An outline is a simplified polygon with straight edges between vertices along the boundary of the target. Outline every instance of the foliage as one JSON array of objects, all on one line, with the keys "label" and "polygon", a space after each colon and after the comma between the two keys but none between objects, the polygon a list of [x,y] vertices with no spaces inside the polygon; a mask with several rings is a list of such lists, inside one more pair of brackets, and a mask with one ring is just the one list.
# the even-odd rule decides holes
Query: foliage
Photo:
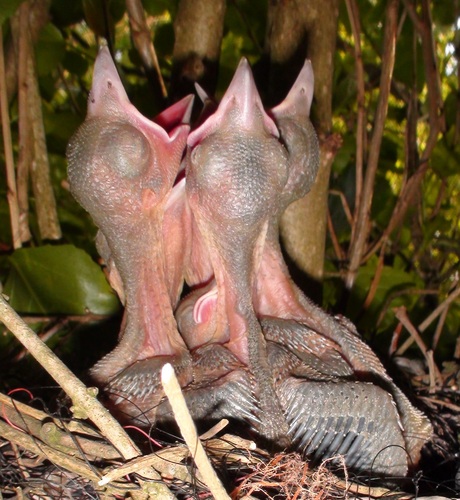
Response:
[{"label": "foliage", "polygon": [[[458,53],[459,49],[458,14],[449,1],[431,2],[436,55],[438,59],[445,123],[429,159],[429,167],[418,192],[405,217],[383,243],[381,239],[393,215],[405,183],[423,154],[430,134],[429,99],[421,39],[404,5],[413,4],[408,1],[400,5],[395,64],[383,138],[380,150],[371,207],[369,239],[351,293],[344,286],[352,228],[346,209],[355,210],[356,179],[355,170],[357,146],[356,135],[358,108],[354,49],[355,43],[345,2],[341,2],[333,90],[333,128],[344,141],[332,167],[329,210],[332,222],[326,250],[326,277],[324,285],[324,307],[349,315],[364,334],[391,333],[396,325],[392,307],[404,305],[416,325],[456,286],[459,255],[460,124]],[[50,7],[51,20],[41,31],[35,50],[48,152],[63,237],[57,246],[42,246],[33,210],[31,217],[33,237],[30,247],[13,252],[5,181],[0,181],[0,276],[14,305],[23,313],[58,314],[110,313],[118,308],[101,274],[75,246],[82,248],[95,259],[97,254],[93,245],[95,229],[89,218],[72,198],[66,187],[65,146],[84,117],[92,70],[101,36],[109,36],[128,94],[135,105],[148,117],[160,112],[160,104],[152,101],[149,85],[141,68],[139,55],[133,46],[124,1],[81,0],[69,3],[54,0]],[[262,60],[266,25],[266,1],[234,0],[228,2],[220,62],[219,94],[225,89],[242,54],[256,65]],[[365,139],[370,141],[379,96],[386,2],[379,0],[359,1],[362,60],[364,73]],[[172,69],[174,41],[173,20],[178,7],[175,0],[145,0],[144,5],[163,77],[168,87]],[[455,342],[459,321],[459,307],[454,305],[443,326],[443,341],[447,347]],[[18,155],[18,117],[16,97],[10,104],[14,152]],[[3,16],[5,39],[8,34],[8,21],[20,2],[10,0]],[[410,136],[408,129],[413,104],[416,109],[416,131]],[[415,156],[415,164],[408,161],[408,151]],[[430,339],[436,325],[426,332]],[[30,202],[33,209],[35,200],[31,195]]]}]

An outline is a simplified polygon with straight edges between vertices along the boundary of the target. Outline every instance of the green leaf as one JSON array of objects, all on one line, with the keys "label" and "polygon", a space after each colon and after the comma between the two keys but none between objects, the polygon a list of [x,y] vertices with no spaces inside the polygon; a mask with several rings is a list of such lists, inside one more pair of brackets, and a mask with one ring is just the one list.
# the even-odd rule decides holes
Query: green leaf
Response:
[{"label": "green leaf", "polygon": [[36,52],[37,72],[39,76],[45,76],[50,74],[63,60],[65,53],[65,42],[60,31],[52,24],[48,23],[42,30],[38,41],[36,45]]},{"label": "green leaf", "polygon": [[7,19],[13,15],[23,0],[4,0],[1,2],[0,15],[0,23],[2,23]]},{"label": "green leaf", "polygon": [[82,315],[89,312],[94,314],[107,315],[112,314],[118,310],[118,300],[108,284],[100,267],[83,251],[71,245],[52,246],[48,245],[40,247],[21,249],[17,250],[9,259],[11,270],[4,288],[5,294],[9,296],[11,306],[21,313],[36,314],[67,314]]},{"label": "green leaf", "polygon": [[88,70],[89,65],[88,61],[81,53],[74,50],[67,50],[64,57],[63,61],[63,65],[66,70],[73,74],[81,77],[85,75]]},{"label": "green leaf", "polygon": [[56,25],[60,27],[64,27],[72,25],[81,21],[83,17],[83,13],[82,0],[72,0],[72,2],[62,2],[62,0],[52,0],[50,9],[51,17]]},{"label": "green leaf", "polygon": [[[352,319],[361,316],[359,323],[360,327],[365,330],[373,330],[376,328],[378,319],[383,307],[388,305],[384,320],[379,327],[379,331],[387,328],[394,319],[393,307],[404,304],[411,307],[417,299],[416,295],[409,293],[398,296],[396,292],[410,291],[413,288],[423,288],[423,284],[420,279],[413,273],[409,273],[400,268],[388,266],[384,265],[381,275],[374,297],[367,310],[363,311],[362,307],[377,271],[378,259],[375,255],[366,264],[359,269],[353,290],[353,295],[348,303],[346,315]],[[392,302],[387,303],[388,299]]]},{"label": "green leaf", "polygon": [[161,16],[168,12],[175,16],[177,9],[177,1],[165,0],[143,0],[142,4],[147,14],[154,16]]}]

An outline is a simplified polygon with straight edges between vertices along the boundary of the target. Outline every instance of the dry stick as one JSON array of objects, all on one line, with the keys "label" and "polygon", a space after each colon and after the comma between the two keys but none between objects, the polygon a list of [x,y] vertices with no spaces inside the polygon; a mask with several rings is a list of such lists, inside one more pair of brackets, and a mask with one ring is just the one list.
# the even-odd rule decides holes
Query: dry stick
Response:
[{"label": "dry stick", "polygon": [[350,245],[349,254],[350,263],[346,279],[346,285],[348,289],[352,288],[364,251],[369,232],[370,214],[375,180],[378,164],[385,120],[387,115],[389,95],[394,65],[399,0],[389,0],[386,12],[383,55],[382,60],[382,71],[380,81],[380,91],[369,152],[360,208],[356,218],[355,235]]},{"label": "dry stick", "polygon": [[427,87],[427,93],[430,133],[421,157],[418,169],[408,180],[402,188],[389,222],[386,229],[380,238],[368,253],[373,254],[402,222],[408,209],[419,191],[422,181],[429,167],[428,161],[437,142],[438,134],[445,129],[440,79],[432,26],[429,1],[423,0],[422,5],[422,18],[418,15],[413,2],[409,0],[403,0],[405,8],[422,40],[422,49]]},{"label": "dry stick", "polygon": [[382,246],[375,272],[374,276],[370,285],[368,293],[362,307],[365,309],[369,308],[374,298],[378,288],[380,282],[384,267],[385,246]]},{"label": "dry stick", "polygon": [[37,218],[39,228],[42,239],[46,239],[55,240],[61,238],[62,235],[58,218],[57,213],[56,203],[50,176],[50,168],[46,144],[45,133],[43,121],[41,97],[39,90],[37,77],[33,58],[34,54],[33,50],[29,50],[28,67],[27,71],[28,101],[29,119],[31,124],[33,135],[33,141],[34,159],[31,172],[33,192],[35,197]]},{"label": "dry stick", "polygon": [[149,69],[154,69],[157,75],[161,90],[162,95],[165,99],[168,96],[166,88],[161,72],[157,56],[152,40],[151,34],[146,21],[144,10],[141,0],[127,0],[126,3],[133,40],[135,46],[142,60],[145,67]]},{"label": "dry stick", "polygon": [[19,116],[18,120],[19,138],[19,149],[17,165],[17,185],[20,220],[19,218],[21,242],[26,242],[30,240],[31,236],[28,219],[29,215],[29,205],[28,188],[29,174],[33,158],[33,141],[31,125],[29,118],[27,75],[30,44],[29,28],[28,24],[29,20],[29,11],[30,7],[29,2],[23,2],[19,9],[19,28],[13,31],[17,36],[18,54],[18,108]]},{"label": "dry stick", "polygon": [[435,350],[439,342],[447,316],[448,312],[448,308],[447,308],[442,311],[433,337],[432,343],[432,347],[431,347],[433,351]]},{"label": "dry stick", "polygon": [[[418,327],[418,332],[419,330],[422,334],[430,324],[445,310],[447,310],[450,305],[460,294],[460,285],[430,314]],[[400,347],[397,351],[396,355],[400,356],[412,345],[415,339],[410,336]]]},{"label": "dry stick", "polygon": [[171,406],[177,423],[182,435],[201,474],[206,484],[216,500],[231,500],[223,487],[212,466],[206,454],[199,438],[193,421],[186,404],[185,400],[171,364],[167,363],[162,367],[161,377],[163,388]]},{"label": "dry stick", "polygon": [[5,439],[22,447],[37,455],[44,456],[53,462],[84,477],[97,482],[99,478],[95,471],[85,462],[78,458],[69,456],[67,454],[55,449],[44,443],[39,443],[35,437],[13,428],[4,422],[0,420],[0,435]]},{"label": "dry stick", "polygon": [[75,407],[83,409],[88,414],[104,435],[120,452],[127,459],[137,456],[141,453],[132,442],[118,423],[87,388],[38,337],[23,321],[0,294],[0,319],[4,324],[30,352],[33,356],[71,398]]},{"label": "dry stick", "polygon": [[[355,58],[355,67],[357,87],[357,103],[358,109],[357,118],[356,141],[356,167],[355,214],[358,214],[361,201],[362,192],[363,176],[364,153],[366,145],[366,138],[365,119],[366,115],[365,102],[365,91],[364,72],[360,37],[361,35],[361,28],[358,8],[355,0],[346,0],[347,11],[353,33]],[[351,239],[353,239],[355,225],[351,224],[352,234]]]},{"label": "dry stick", "polygon": [[330,189],[329,192],[330,195],[336,195],[339,197],[342,204],[342,207],[346,216],[347,220],[351,227],[353,224],[353,218],[348,202],[344,193],[338,190],[334,189]]},{"label": "dry stick", "polygon": [[5,157],[7,184],[7,196],[10,213],[10,220],[12,235],[13,245],[15,249],[22,247],[20,235],[19,222],[19,208],[17,194],[13,153],[11,135],[6,87],[4,58],[3,37],[2,29],[0,25],[0,105]]},{"label": "dry stick", "polygon": [[329,233],[337,259],[342,262],[345,260],[345,254],[340,244],[336,234],[332,219],[330,212],[328,208],[327,215],[327,224]]},{"label": "dry stick", "polygon": [[[139,456],[141,453],[120,425],[95,397],[94,389],[88,389],[37,336],[24,322],[20,317],[9,305],[0,293],[0,320],[29,351],[32,355],[69,396],[72,400],[74,407],[85,412],[98,427],[107,440],[117,449],[126,460]],[[175,498],[165,484],[157,484],[155,492],[164,496],[160,498]],[[157,480],[162,478],[150,468],[143,471],[141,475]]]},{"label": "dry stick", "polygon": [[441,373],[438,368],[434,362],[432,355],[425,345],[418,331],[412,324],[409,318],[408,319],[406,308],[404,306],[395,308],[395,316],[403,325],[408,331],[419,347],[423,354],[427,362],[429,368],[430,380],[430,389],[434,388],[435,383],[436,379],[439,383],[442,383],[442,377]]}]

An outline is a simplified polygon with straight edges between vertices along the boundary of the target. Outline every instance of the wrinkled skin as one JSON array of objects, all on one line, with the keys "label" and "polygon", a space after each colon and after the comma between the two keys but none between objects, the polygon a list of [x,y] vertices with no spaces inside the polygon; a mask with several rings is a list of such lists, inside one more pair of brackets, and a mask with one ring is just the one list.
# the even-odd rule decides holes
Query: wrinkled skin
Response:
[{"label": "wrinkled skin", "polygon": [[[189,134],[190,97],[180,102],[149,122],[130,104],[107,49],[102,49],[97,59],[86,121],[69,144],[69,179],[73,195],[89,211],[100,230],[96,244],[107,265],[110,281],[126,308],[118,346],[92,369],[93,378],[111,395],[112,407],[121,415],[142,425],[173,419],[159,383],[159,370],[166,361],[173,363],[193,418],[203,422],[228,417],[247,422],[260,436],[280,448],[293,444],[315,461],[342,454],[349,468],[384,475],[406,475],[409,463],[418,463],[421,447],[431,437],[431,427],[427,419],[413,407],[388,376],[378,359],[344,318],[333,318],[311,303],[290,280],[278,243],[278,221],[287,205],[309,192],[319,165],[319,146],[309,115],[313,94],[313,72],[308,60],[284,102],[268,112],[264,110],[247,61],[243,60],[219,106],[208,100],[199,127]],[[184,278],[193,291],[179,302]]]}]

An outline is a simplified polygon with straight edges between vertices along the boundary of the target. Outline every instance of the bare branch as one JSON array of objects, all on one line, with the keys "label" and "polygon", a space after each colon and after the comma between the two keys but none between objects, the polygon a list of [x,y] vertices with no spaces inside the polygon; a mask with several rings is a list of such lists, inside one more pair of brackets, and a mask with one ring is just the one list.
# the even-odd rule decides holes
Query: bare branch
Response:
[{"label": "bare branch", "polygon": [[[357,117],[356,140],[356,169],[355,178],[356,182],[355,189],[355,215],[359,214],[362,197],[363,171],[364,156],[366,145],[366,131],[365,127],[366,123],[365,93],[364,70],[362,56],[360,36],[361,36],[361,25],[359,15],[359,11],[355,0],[346,0],[347,9],[354,39],[355,68],[357,87]],[[351,240],[353,240],[355,225],[351,224]]]},{"label": "bare branch", "polygon": [[[32,43],[36,42],[42,29],[49,21],[49,10],[50,0],[35,0],[31,2],[27,2],[28,8],[28,24]],[[6,43],[5,48],[6,85],[7,90],[8,102],[10,102],[16,93],[18,87],[17,77],[18,79],[18,49],[16,40],[10,38]],[[11,23],[14,27],[18,22],[18,12],[11,19]]]},{"label": "bare branch", "polygon": [[[141,452],[132,441],[121,426],[102,405],[95,397],[97,392],[94,388],[87,388],[67,367],[38,337],[24,322],[20,317],[9,305],[0,293],[0,320],[29,351],[32,355],[69,396],[72,400],[75,410],[83,415],[90,416],[91,420],[98,426],[101,432],[114,446],[126,460],[139,456]],[[164,483],[159,483],[155,487],[160,498],[171,499],[175,498]],[[142,476],[156,480],[160,479],[160,475],[151,468],[147,467],[139,472]]]},{"label": "bare branch", "polygon": [[43,121],[41,96],[40,94],[33,56],[33,51],[29,50],[27,77],[29,118],[33,133],[33,147],[34,157],[31,174],[32,180],[32,184],[36,205],[37,218],[41,236],[44,239],[55,240],[61,238],[62,235],[58,218],[55,199],[50,177],[50,169],[46,143],[44,126]]},{"label": "bare branch", "polygon": [[14,161],[11,134],[6,87],[4,54],[3,41],[3,33],[0,25],[0,99],[1,117],[5,155],[7,186],[7,196],[10,213],[10,220],[12,235],[13,247],[16,249],[22,246],[20,234],[19,215],[19,209],[16,184]]},{"label": "bare branch", "polygon": [[334,227],[331,216],[329,211],[328,210],[327,218],[327,222],[329,234],[332,242],[333,246],[337,259],[341,262],[345,260],[345,254],[339,243]]},{"label": "bare branch", "polygon": [[[443,311],[448,309],[450,305],[460,294],[460,286],[458,286],[440,305],[419,325],[418,330],[423,333],[428,327],[437,317],[443,313]],[[401,355],[413,344],[414,340],[411,336],[401,345],[396,354]]]},{"label": "bare branch", "polygon": [[163,99],[167,97],[167,92],[161,72],[156,53],[152,40],[150,30],[147,24],[144,11],[141,0],[126,0],[127,9],[133,42],[140,56],[148,78],[155,91],[159,85],[161,92],[161,96]]},{"label": "bare branch", "polygon": [[368,309],[373,300],[377,291],[382,275],[384,267],[384,262],[385,246],[382,246],[378,260],[374,276],[370,285],[368,293],[365,300],[363,304],[363,309]]},{"label": "bare branch", "polygon": [[29,2],[23,2],[19,9],[19,22],[17,27],[12,27],[13,37],[17,38],[18,54],[18,106],[19,116],[18,120],[19,136],[19,149],[17,165],[17,181],[19,212],[20,216],[19,220],[21,241],[26,242],[31,239],[31,235],[29,227],[29,173],[31,169],[33,157],[33,140],[31,124],[29,116],[27,76],[30,43],[28,21],[29,23]]},{"label": "bare branch", "polygon": [[355,232],[349,248],[349,258],[350,262],[346,280],[346,285],[348,289],[352,288],[365,248],[369,233],[370,217],[375,178],[377,171],[385,120],[387,114],[392,74],[394,67],[398,10],[399,0],[390,0],[386,12],[383,55],[382,60],[382,69],[380,83],[380,90],[370,147],[359,212],[357,215]]},{"label": "bare branch", "polygon": [[353,219],[352,214],[345,195],[343,192],[334,189],[330,189],[329,194],[338,196],[340,198],[345,215],[350,226],[351,227],[353,223]]},{"label": "bare branch", "polygon": [[226,7],[226,0],[181,0],[178,9],[174,24],[175,42],[173,54],[174,61],[171,85],[171,94],[173,101],[194,91],[194,83],[198,82],[209,94],[213,94],[217,85],[218,65],[223,34],[223,24]]},{"label": "bare branch", "polygon": [[[415,341],[423,354],[427,362],[429,369],[431,384],[431,389],[433,389],[435,382],[442,385],[442,376],[440,370],[434,362],[432,354],[432,351],[428,350],[419,333],[413,325],[407,315],[405,307],[399,307],[395,309],[395,316],[403,325],[410,334],[413,341]],[[397,353],[399,355],[399,349]]]}]

